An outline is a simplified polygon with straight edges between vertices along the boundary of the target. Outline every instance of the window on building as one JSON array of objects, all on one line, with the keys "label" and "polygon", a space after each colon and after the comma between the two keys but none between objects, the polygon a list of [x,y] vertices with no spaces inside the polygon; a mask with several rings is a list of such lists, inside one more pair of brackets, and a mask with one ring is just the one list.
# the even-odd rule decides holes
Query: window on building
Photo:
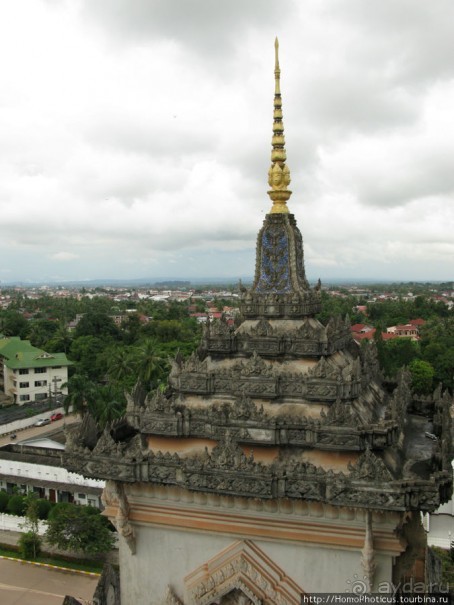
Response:
[{"label": "window on building", "polygon": [[19,396],[19,401],[29,401],[30,399],[30,395],[26,394],[22,395]]},{"label": "window on building", "polygon": [[19,385],[20,388],[28,388],[29,386],[29,382],[20,382]]},{"label": "window on building", "polygon": [[40,374],[45,373],[47,372],[47,368],[35,368],[35,374]]},{"label": "window on building", "polygon": [[41,380],[39,381],[35,381],[34,384],[35,387],[42,387],[47,386],[47,380]]},{"label": "window on building", "polygon": [[29,373],[29,370],[27,369],[19,369],[19,373],[20,375],[24,375]]},{"label": "window on building", "polygon": [[80,493],[78,495],[78,499],[86,499],[86,494]]},{"label": "window on building", "polygon": [[40,401],[46,399],[48,396],[47,392],[43,392],[45,393],[36,393],[35,396],[35,401]]}]

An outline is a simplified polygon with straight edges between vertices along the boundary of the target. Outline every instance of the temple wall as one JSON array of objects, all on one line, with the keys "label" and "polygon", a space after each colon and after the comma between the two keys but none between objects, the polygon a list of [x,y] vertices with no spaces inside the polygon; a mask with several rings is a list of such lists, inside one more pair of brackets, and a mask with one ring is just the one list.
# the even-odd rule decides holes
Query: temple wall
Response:
[{"label": "temple wall", "polygon": [[[184,530],[153,527],[136,527],[136,554],[132,556],[126,543],[122,540],[120,548],[122,603],[133,603],[137,605],[163,605],[169,584],[176,595],[187,605],[191,602],[185,591],[184,577],[211,559],[239,538],[217,534],[198,533]],[[361,551],[341,548],[327,548],[311,545],[255,540],[254,543],[278,566],[307,593],[318,592],[344,592],[349,591],[363,581],[364,574],[361,564]],[[392,556],[377,554],[376,559],[377,567],[375,583],[391,581]]]}]

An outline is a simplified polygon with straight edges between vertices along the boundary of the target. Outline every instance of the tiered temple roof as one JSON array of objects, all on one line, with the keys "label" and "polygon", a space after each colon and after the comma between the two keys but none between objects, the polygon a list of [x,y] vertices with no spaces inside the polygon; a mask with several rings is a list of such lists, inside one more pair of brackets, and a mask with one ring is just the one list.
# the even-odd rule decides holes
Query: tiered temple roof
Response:
[{"label": "tiered temple roof", "polygon": [[207,323],[199,349],[186,361],[179,356],[174,360],[166,392],[145,393],[139,384],[129,396],[126,417],[101,432],[90,418],[69,435],[65,457],[68,468],[86,475],[115,481],[118,489],[126,483],[146,483],[183,488],[192,491],[253,498],[313,500],[332,505],[394,511],[432,511],[451,496],[449,395],[437,389],[428,405],[428,417],[414,414],[409,376],[402,370],[393,394],[385,390],[373,343],[361,348],[352,339],[348,318],[332,318],[325,326],[315,317],[321,308],[320,281],[311,289],[305,274],[302,236],[288,207],[290,175],[286,160],[278,54],[276,43],[274,114],[269,190],[272,206],[257,237],[255,278],[250,290],[241,286],[240,316],[233,327],[222,319]]}]

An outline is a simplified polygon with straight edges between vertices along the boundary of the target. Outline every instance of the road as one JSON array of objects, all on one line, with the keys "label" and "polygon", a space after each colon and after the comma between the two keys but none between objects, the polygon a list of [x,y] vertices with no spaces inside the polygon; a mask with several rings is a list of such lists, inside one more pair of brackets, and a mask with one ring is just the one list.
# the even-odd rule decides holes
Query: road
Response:
[{"label": "road", "polygon": [[[62,428],[66,424],[71,424],[80,420],[78,416],[71,414],[62,419],[41,427],[30,426],[31,427],[17,432],[17,436],[15,441],[11,441],[10,435],[0,435],[0,447],[9,443],[21,442],[22,440],[44,435],[58,428]],[[51,412],[45,413],[41,417],[45,418],[49,417]]]},{"label": "road", "polygon": [[4,559],[0,559],[0,605],[62,605],[65,595],[71,595],[84,603],[90,603],[100,576],[91,576],[79,574],[69,571],[63,571],[37,566],[32,564]]}]

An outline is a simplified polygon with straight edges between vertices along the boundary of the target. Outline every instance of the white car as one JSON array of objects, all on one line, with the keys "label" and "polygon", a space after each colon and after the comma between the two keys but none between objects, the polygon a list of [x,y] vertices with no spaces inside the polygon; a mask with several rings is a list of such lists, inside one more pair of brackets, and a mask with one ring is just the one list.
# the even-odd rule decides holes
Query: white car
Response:
[{"label": "white car", "polygon": [[51,420],[48,418],[40,418],[35,422],[34,426],[38,426],[37,427],[46,425],[51,423]]}]

